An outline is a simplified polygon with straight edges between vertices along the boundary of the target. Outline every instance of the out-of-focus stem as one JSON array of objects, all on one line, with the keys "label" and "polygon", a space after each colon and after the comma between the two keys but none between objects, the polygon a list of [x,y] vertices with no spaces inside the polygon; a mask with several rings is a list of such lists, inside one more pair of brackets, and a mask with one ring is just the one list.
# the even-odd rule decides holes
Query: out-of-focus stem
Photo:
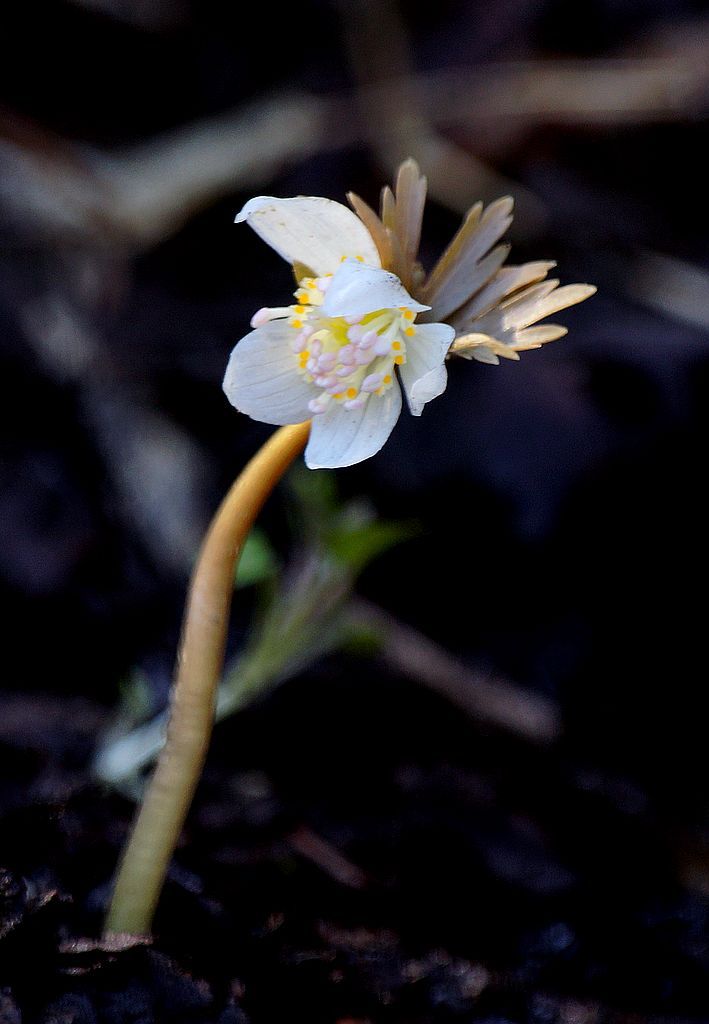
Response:
[{"label": "out-of-focus stem", "polygon": [[205,760],[214,720],[216,693],[223,666],[226,635],[237,560],[250,529],[269,494],[306,443],[310,424],[306,423],[280,428],[246,466],[219,507],[206,536],[193,574],[187,603],[165,744],[139,810],[118,871],[104,932],[149,935],[157,902]]}]

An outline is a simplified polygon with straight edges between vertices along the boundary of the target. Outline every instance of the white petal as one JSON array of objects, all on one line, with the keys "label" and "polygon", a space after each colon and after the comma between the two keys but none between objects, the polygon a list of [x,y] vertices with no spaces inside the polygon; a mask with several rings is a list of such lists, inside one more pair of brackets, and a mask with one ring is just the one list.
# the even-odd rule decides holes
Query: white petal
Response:
[{"label": "white petal", "polygon": [[230,402],[237,410],[261,422],[278,425],[299,423],[312,418],[307,403],[321,392],[314,385],[306,382],[298,370],[296,357],[289,346],[296,332],[285,321],[272,321],[247,335],[235,346],[230,357],[223,383],[223,389]]},{"label": "white petal", "polygon": [[395,275],[377,267],[368,266],[355,260],[348,259],[340,265],[327,290],[322,307],[323,314],[328,317],[347,316],[363,316],[375,310],[405,308],[415,312],[426,311],[429,307],[421,304],[412,298]]},{"label": "white petal", "polygon": [[344,467],[363,461],[379,451],[390,435],[401,411],[401,393],[399,387],[395,384],[381,396],[372,395],[362,409],[348,410],[334,400],[325,413],[314,417],[309,441],[305,451],[305,462],[310,469]]},{"label": "white petal", "polygon": [[445,365],[445,357],[454,339],[455,333],[453,328],[445,324],[423,324],[416,327],[416,334],[406,340],[406,362],[398,368],[411,413],[420,416],[425,404],[443,393],[447,384],[447,373]]},{"label": "white petal", "polygon": [[254,198],[247,202],[235,219],[237,223],[246,220],[259,236],[289,262],[303,264],[320,277],[336,271],[343,257],[361,257],[369,266],[380,267],[380,259],[377,248],[365,226],[351,210],[339,203],[322,197],[299,197],[284,199],[263,196]]}]

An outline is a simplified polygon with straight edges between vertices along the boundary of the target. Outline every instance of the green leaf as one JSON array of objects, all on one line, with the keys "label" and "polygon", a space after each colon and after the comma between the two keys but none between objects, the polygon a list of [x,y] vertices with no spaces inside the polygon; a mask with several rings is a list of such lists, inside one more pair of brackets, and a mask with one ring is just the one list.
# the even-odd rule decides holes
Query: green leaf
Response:
[{"label": "green leaf", "polygon": [[326,470],[313,471],[300,464],[296,464],[290,470],[288,476],[288,484],[295,501],[297,512],[303,524],[307,524],[310,539],[317,539],[323,527],[340,513],[341,505],[338,499],[336,474]]},{"label": "green leaf", "polygon": [[327,547],[337,560],[349,567],[355,575],[360,573],[367,565],[381,554],[398,544],[416,535],[420,529],[415,523],[377,520],[373,519],[367,522],[344,524],[329,530],[326,541]]},{"label": "green leaf", "polygon": [[235,587],[242,588],[263,582],[274,577],[278,570],[278,562],[275,552],[263,531],[255,526],[249,534],[243,548],[236,572]]}]

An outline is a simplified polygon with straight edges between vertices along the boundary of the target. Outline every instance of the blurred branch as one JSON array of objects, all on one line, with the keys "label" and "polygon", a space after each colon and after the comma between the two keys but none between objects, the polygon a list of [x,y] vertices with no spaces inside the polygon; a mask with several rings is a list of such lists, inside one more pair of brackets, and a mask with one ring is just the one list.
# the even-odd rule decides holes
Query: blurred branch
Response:
[{"label": "blurred branch", "polygon": [[[428,688],[445,698],[473,719],[537,744],[549,744],[561,738],[562,722],[556,703],[499,677],[490,677],[469,668],[444,648],[374,604],[348,595],[353,579],[331,562],[307,560],[295,573],[291,573],[246,650],[230,666],[218,693],[216,721],[225,719],[311,667],[327,654],[367,639],[368,656],[374,654],[398,674]],[[145,724],[107,736],[96,752],[94,774],[102,782],[136,796],[137,775],[153,761],[163,747],[166,715],[161,713]]]},{"label": "blurred branch", "polygon": [[11,221],[25,233],[38,234],[51,242],[85,243],[135,251],[149,248],[177,231],[192,215],[231,192],[261,183],[277,172],[286,161],[300,159],[326,147],[325,120],[330,106],[309,96],[288,93],[219,117],[206,119],[116,154],[74,145],[14,116],[4,119],[5,141],[0,133],[0,207],[5,207]]},{"label": "blurred branch", "polygon": [[647,250],[641,252],[626,270],[625,281],[628,293],[645,304],[665,315],[704,329],[709,328],[709,272],[695,265],[654,251]]},{"label": "blurred branch", "polygon": [[445,649],[414,628],[402,622],[375,604],[356,598],[348,609],[354,629],[376,629],[380,638],[379,656],[395,671],[441,695],[474,719],[503,729],[535,743],[550,743],[560,738],[562,726],[559,710],[553,701],[520,687],[505,679],[487,676],[471,669]]},{"label": "blurred branch", "polygon": [[445,93],[434,80],[419,79],[415,74],[406,30],[396,0],[339,0],[342,30],[358,90],[356,99],[365,138],[388,174],[393,175],[400,162],[413,155],[427,177],[430,196],[463,215],[476,199],[488,200],[502,194],[513,194],[521,215],[515,230],[529,233],[538,229],[545,215],[541,200],[517,182],[513,182],[460,146],[450,141],[439,130],[441,115],[448,116],[447,101],[440,102]]},{"label": "blurred branch", "polygon": [[365,888],[368,883],[367,875],[358,867],[347,859],[335,846],[324,839],[307,826],[301,825],[288,835],[288,842],[294,851],[317,866],[337,882],[350,888],[361,889]]},{"label": "blurred branch", "polygon": [[286,93],[230,114],[196,123],[113,157],[104,163],[101,173],[111,186],[114,218],[126,235],[143,248],[173,233],[191,216],[232,191],[258,186],[278,172],[285,163],[292,162],[328,148],[326,125],[331,105],[304,94]]},{"label": "blurred branch", "polygon": [[185,26],[189,23],[187,0],[69,0],[75,5],[99,12],[104,15],[146,31],[158,32]]},{"label": "blurred branch", "polygon": [[158,564],[178,574],[186,574],[191,566],[205,526],[204,494],[210,467],[209,456],[186,430],[152,407],[149,396],[142,387],[130,386],[117,373],[111,357],[83,311],[57,290],[20,305],[17,315],[26,337],[47,370],[61,383],[74,383],[85,416],[105,460],[120,511],[125,515]]},{"label": "blurred branch", "polygon": [[437,95],[446,95],[445,120],[450,123],[475,125],[510,118],[514,127],[530,129],[540,124],[609,128],[619,125],[700,118],[705,115],[709,104],[709,66],[706,60],[709,32],[703,25],[700,29],[705,59],[683,49],[671,50],[662,56],[608,60],[511,62],[487,65],[479,72],[456,70],[417,80],[417,86],[422,104],[433,112]]},{"label": "blurred branch", "polygon": [[119,248],[146,249],[175,232],[200,209],[237,190],[262,186],[284,166],[321,152],[366,142],[389,169],[412,153],[429,176],[432,196],[460,211],[481,195],[512,191],[521,200],[529,199],[539,213],[539,199],[507,180],[443,134],[450,127],[496,127],[500,147],[540,124],[605,127],[701,117],[709,104],[709,22],[705,19],[645,41],[643,56],[577,61],[542,60],[488,64],[478,68],[420,74],[412,70],[402,33],[382,31],[382,18],[398,26],[395,7],[368,3],[347,5],[346,27],[357,83],[356,94],[325,97],[287,91],[241,109],[189,125],[117,154],[76,146],[14,116],[0,118],[0,205],[23,230],[33,230],[55,242],[89,241]]}]

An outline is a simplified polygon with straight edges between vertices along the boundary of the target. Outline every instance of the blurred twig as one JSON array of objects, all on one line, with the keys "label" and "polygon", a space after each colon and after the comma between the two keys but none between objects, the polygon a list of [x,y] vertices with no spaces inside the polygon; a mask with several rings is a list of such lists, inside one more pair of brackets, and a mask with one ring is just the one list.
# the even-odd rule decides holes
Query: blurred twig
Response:
[{"label": "blurred twig", "polygon": [[189,22],[187,0],[69,0],[75,5],[99,12],[104,15],[146,31],[156,32],[186,26]]},{"label": "blurred twig", "polygon": [[626,270],[625,279],[627,290],[634,297],[665,315],[704,329],[709,328],[709,272],[695,265],[657,252],[645,250],[641,252]]},{"label": "blurred twig", "polygon": [[544,217],[544,208],[540,199],[518,183],[512,181],[446,137],[439,129],[442,115],[447,116],[447,104],[441,101],[443,95],[434,83],[431,97],[426,95],[431,89],[415,74],[405,26],[395,0],[339,0],[342,30],[357,87],[356,98],[365,139],[387,173],[392,174],[401,162],[413,155],[428,178],[429,193],[440,202],[462,214],[479,198],[487,200],[503,194],[513,193],[520,210],[523,229],[528,233],[537,229]]},{"label": "blurred twig", "polygon": [[[444,135],[451,126],[497,126],[497,144],[505,149],[522,132],[546,123],[595,128],[701,117],[709,105],[709,21],[702,19],[669,32],[660,32],[617,58],[576,61],[540,60],[492,63],[476,68],[422,73],[412,67],[393,5],[368,3],[347,5],[346,30],[357,82],[355,95],[314,96],[290,89],[238,110],[188,125],[143,144],[110,155],[70,143],[14,116],[0,116],[0,204],[14,221],[54,242],[82,239],[131,248],[147,248],[178,230],[195,212],[231,192],[267,183],[282,167],[315,154],[365,141],[389,168],[413,153],[429,176],[433,195],[458,210],[485,192],[513,191],[518,199],[531,196]],[[395,20],[397,32],[383,32],[382,20]]]},{"label": "blurred twig", "polygon": [[[113,367],[92,310],[125,286],[132,257],[174,234],[199,211],[239,189],[264,188],[282,168],[319,153],[364,142],[389,167],[413,152],[429,178],[432,194],[443,203],[460,210],[484,192],[513,191],[519,203],[525,193],[446,137],[451,128],[493,129],[499,151],[540,122],[599,128],[703,116],[709,104],[709,19],[658,31],[612,59],[573,61],[542,60],[497,64],[425,74],[413,65],[395,5],[347,3],[346,32],[358,84],[354,93],[318,97],[290,90],[111,154],[66,140],[14,114],[0,111],[0,230],[4,247],[48,251],[56,261],[49,291],[10,276],[4,282],[29,340],[58,379],[79,384],[89,417],[94,420],[119,492],[138,518],[141,531],[173,566],[184,567],[203,524],[199,501],[204,465],[184,433],[164,420],[157,429],[149,395],[130,394]],[[640,260],[640,272],[629,285],[644,303],[701,326],[706,326],[706,278],[700,269],[655,255]],[[160,478],[164,485],[159,505],[176,511],[168,532],[154,533],[155,513],[145,502],[156,489],[142,486],[167,455],[172,468]],[[517,219],[529,234],[536,224],[532,206]],[[116,437],[137,439],[128,456]],[[182,504],[175,501],[175,485],[185,497]],[[145,436],[160,443],[143,446]]]},{"label": "blurred twig", "polygon": [[[395,672],[436,692],[472,718],[536,744],[549,744],[559,739],[563,727],[556,703],[504,679],[472,670],[444,648],[374,604],[348,594],[353,578],[342,575],[342,568],[329,561],[308,561],[294,574],[289,576],[281,598],[273,601],[266,618],[245,651],[232,664],[219,691],[216,714],[217,722],[247,707],[250,703],[312,666],[325,655],[366,636],[370,656],[374,639],[376,655]],[[93,769],[98,779],[135,795],[138,774],[153,761],[163,746],[166,716],[163,712],[150,721],[126,732],[107,736],[96,755]]]},{"label": "blurred twig", "polygon": [[56,290],[21,305],[17,314],[25,336],[47,370],[60,382],[75,384],[82,408],[109,471],[114,493],[120,509],[159,564],[178,574],[186,574],[192,564],[205,524],[204,493],[210,466],[209,456],[186,430],[152,407],[146,390],[119,379],[111,356],[81,306]]},{"label": "blurred twig", "polygon": [[473,125],[509,118],[513,126],[531,128],[539,124],[606,127],[698,118],[706,114],[709,103],[709,72],[706,59],[706,48],[709,44],[709,31],[702,25],[699,30],[703,36],[704,58],[680,48],[658,56],[576,61],[542,60],[487,65],[478,72],[458,69],[419,79],[414,83],[421,103],[433,113],[439,95],[445,95],[445,121]]},{"label": "blurred twig", "polygon": [[365,888],[368,883],[367,875],[361,869],[351,862],[332,844],[316,833],[306,825],[301,825],[288,835],[288,842],[294,851],[317,866],[337,882],[350,888],[359,889]]},{"label": "blurred twig", "polygon": [[379,656],[394,670],[440,694],[473,718],[537,743],[551,743],[561,736],[561,720],[559,710],[554,702],[500,677],[492,677],[471,669],[445,649],[414,628],[404,623],[374,604],[357,597],[348,608],[354,628],[376,629],[380,637]]},{"label": "blurred twig", "polygon": [[[322,556],[305,558],[286,577],[245,651],[233,661],[219,690],[216,713],[217,722],[247,707],[250,703],[312,666],[325,655],[368,637],[367,652],[372,653],[371,640],[379,657],[398,673],[432,689],[473,718],[536,743],[551,743],[562,733],[559,712],[553,702],[502,679],[485,676],[470,669],[424,635],[373,604],[349,595],[354,581],[342,564]],[[163,745],[166,716],[163,712],[150,721],[128,731],[108,736],[97,752],[94,765],[95,775],[103,782],[135,794],[138,773],[155,759]]]}]

